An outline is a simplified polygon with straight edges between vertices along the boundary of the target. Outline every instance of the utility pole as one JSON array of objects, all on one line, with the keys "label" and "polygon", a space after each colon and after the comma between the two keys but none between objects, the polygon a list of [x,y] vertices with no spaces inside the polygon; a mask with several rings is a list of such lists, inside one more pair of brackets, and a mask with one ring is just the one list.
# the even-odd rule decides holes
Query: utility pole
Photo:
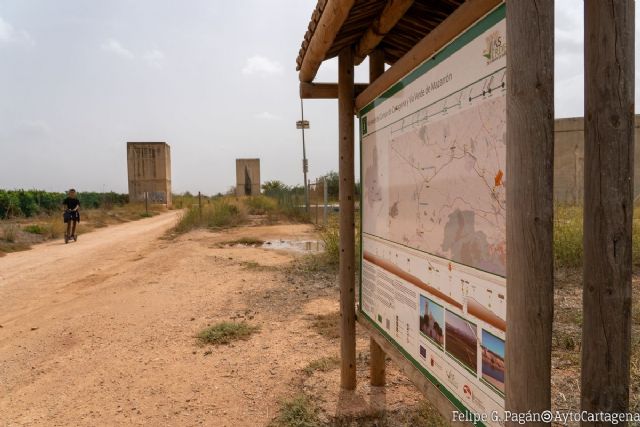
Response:
[{"label": "utility pole", "polygon": [[309,122],[304,120],[304,116],[303,99],[300,100],[301,106],[301,120],[296,123],[296,127],[302,131],[303,160],[303,169],[305,196],[305,204],[307,213],[309,213],[310,206],[309,205],[309,195],[307,182],[308,162],[306,157],[305,134],[304,130],[309,128]]}]

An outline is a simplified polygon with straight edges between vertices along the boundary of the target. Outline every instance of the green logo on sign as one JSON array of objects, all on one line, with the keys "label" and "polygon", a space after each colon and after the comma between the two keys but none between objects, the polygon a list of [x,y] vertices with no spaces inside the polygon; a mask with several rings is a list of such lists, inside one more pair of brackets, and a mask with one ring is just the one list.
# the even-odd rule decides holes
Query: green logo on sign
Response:
[{"label": "green logo on sign", "polygon": [[361,120],[361,125],[362,135],[368,134],[367,133],[367,116],[363,116]]}]

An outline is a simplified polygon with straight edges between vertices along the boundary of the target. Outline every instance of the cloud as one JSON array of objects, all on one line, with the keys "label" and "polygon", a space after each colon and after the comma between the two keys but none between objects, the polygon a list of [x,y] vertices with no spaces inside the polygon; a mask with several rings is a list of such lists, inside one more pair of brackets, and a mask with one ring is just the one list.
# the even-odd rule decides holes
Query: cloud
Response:
[{"label": "cloud", "polygon": [[242,70],[242,75],[259,75],[263,76],[270,75],[281,74],[283,71],[283,66],[278,62],[265,57],[260,55],[255,55],[249,58],[248,58],[244,67]]},{"label": "cloud", "polygon": [[265,120],[279,120],[282,118],[279,116],[266,111],[262,112],[261,112],[254,115],[255,118]]},{"label": "cloud", "polygon": [[33,39],[27,31],[23,30],[19,30],[15,29],[12,25],[0,17],[0,44],[19,43],[25,43],[31,45],[35,44]]},{"label": "cloud", "polygon": [[153,49],[148,51],[143,55],[143,59],[146,61],[149,66],[156,68],[160,68],[164,65],[165,54],[158,49]]},{"label": "cloud", "polygon": [[129,59],[133,59],[135,56],[133,53],[124,47],[115,39],[111,38],[106,41],[101,47],[106,51],[113,53],[123,58]]}]

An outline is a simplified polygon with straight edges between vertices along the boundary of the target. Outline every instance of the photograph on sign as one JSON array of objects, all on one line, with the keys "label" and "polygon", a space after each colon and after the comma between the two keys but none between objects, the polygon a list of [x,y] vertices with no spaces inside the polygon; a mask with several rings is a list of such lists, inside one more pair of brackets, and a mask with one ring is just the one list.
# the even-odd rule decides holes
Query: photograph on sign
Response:
[{"label": "photograph on sign", "polygon": [[469,28],[360,111],[362,202],[362,276],[360,292],[360,311],[433,382],[439,385],[451,402],[460,409],[483,413],[504,408],[504,353],[506,322],[506,104],[506,42],[505,6],[501,5]]}]

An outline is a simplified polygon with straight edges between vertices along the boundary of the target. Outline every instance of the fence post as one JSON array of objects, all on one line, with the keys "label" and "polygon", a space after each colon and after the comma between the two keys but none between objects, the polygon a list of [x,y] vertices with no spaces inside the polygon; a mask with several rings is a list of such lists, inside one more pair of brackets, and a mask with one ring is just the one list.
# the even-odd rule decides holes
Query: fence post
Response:
[{"label": "fence post", "polygon": [[326,228],[327,225],[328,215],[328,192],[326,175],[323,179],[323,195],[324,201],[323,220],[323,224]]}]

